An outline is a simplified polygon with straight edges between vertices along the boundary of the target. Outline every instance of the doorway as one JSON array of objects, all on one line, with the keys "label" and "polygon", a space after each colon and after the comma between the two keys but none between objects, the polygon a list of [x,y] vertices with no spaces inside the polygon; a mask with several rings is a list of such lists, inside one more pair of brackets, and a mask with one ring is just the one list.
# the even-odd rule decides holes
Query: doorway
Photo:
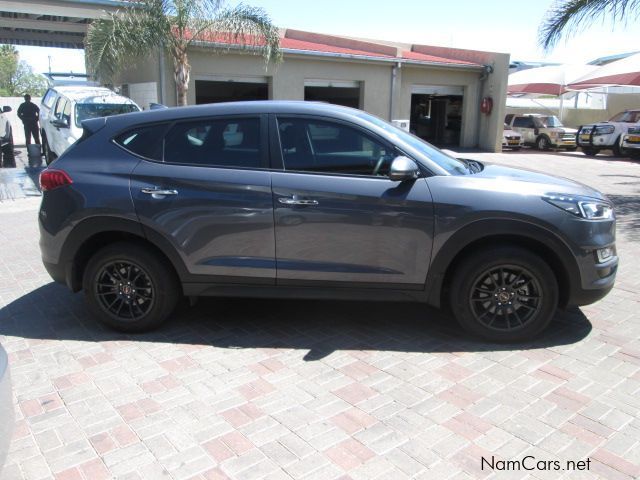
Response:
[{"label": "doorway", "polygon": [[411,104],[410,131],[419,137],[437,146],[455,147],[460,145],[462,125],[463,87],[416,87],[412,89]]}]

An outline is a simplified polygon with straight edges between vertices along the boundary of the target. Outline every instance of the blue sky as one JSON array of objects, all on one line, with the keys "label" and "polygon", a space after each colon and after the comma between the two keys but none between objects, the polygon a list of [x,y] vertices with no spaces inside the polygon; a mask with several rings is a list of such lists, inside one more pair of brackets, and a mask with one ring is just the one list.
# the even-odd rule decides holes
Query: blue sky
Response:
[{"label": "blue sky", "polygon": [[[584,32],[560,43],[550,54],[546,55],[537,47],[537,29],[553,0],[398,0],[394,1],[368,0],[320,0],[316,1],[288,0],[244,0],[250,5],[263,7],[278,26],[341,35],[406,42],[505,52],[510,53],[513,60],[545,60],[572,63],[586,62],[601,56],[630,51],[640,50],[638,39],[640,19],[633,19],[626,24],[619,24],[614,28],[610,21],[599,22],[591,26]],[[83,55],[81,51],[32,47],[20,47],[22,58],[31,63],[36,71],[45,71],[48,67],[48,55],[52,57],[52,70],[84,71]]]}]

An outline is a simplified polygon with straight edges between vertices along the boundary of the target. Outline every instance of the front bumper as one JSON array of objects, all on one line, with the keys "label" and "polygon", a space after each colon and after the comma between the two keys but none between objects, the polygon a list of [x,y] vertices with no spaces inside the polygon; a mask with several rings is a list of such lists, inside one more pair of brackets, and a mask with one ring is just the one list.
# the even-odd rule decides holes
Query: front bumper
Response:
[{"label": "front bumper", "polygon": [[611,134],[596,134],[592,135],[589,133],[579,133],[577,137],[578,146],[585,147],[606,148],[610,148],[614,146],[617,140],[617,136],[615,132]]},{"label": "front bumper", "polygon": [[0,471],[1,471],[7,456],[14,426],[15,419],[13,405],[13,400],[11,390],[11,384],[8,365],[8,359],[6,353],[0,345]]},{"label": "front bumper", "polygon": [[589,249],[585,253],[579,260],[579,266],[581,278],[579,282],[574,282],[568,299],[566,303],[571,306],[581,306],[591,304],[596,302],[604,297],[610,292],[614,285],[618,268],[619,258],[615,255],[604,262],[599,263],[596,259],[596,249]]}]

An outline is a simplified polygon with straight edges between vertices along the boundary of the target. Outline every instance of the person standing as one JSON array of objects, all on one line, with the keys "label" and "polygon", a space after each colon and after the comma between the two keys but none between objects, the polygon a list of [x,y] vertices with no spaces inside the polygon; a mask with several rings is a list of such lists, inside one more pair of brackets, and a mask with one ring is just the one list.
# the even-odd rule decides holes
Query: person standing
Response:
[{"label": "person standing", "polygon": [[40,144],[39,132],[39,128],[38,124],[39,120],[39,110],[38,106],[31,102],[31,96],[27,94],[23,96],[25,101],[19,106],[17,114],[24,126],[25,140],[26,145],[31,145],[31,136],[33,136],[34,144]]}]

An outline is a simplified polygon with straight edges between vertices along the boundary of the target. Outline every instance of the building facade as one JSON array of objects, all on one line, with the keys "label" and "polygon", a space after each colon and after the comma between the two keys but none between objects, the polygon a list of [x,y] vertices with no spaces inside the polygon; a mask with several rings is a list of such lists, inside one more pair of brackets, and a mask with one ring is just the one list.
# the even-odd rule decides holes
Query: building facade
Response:
[{"label": "building facade", "polygon": [[[412,132],[430,142],[443,147],[479,148],[489,151],[500,151],[509,61],[508,54],[363,40],[290,30],[283,31],[281,42],[284,60],[276,65],[266,65],[262,57],[227,45],[201,42],[189,51],[189,60],[192,68],[187,103],[196,104],[248,100],[301,100],[324,101],[362,109],[387,120],[407,120]],[[118,79],[124,92],[146,109],[150,103],[177,104],[172,59],[159,54],[133,66]],[[491,98],[493,106],[490,112],[481,112],[483,98]]]}]

